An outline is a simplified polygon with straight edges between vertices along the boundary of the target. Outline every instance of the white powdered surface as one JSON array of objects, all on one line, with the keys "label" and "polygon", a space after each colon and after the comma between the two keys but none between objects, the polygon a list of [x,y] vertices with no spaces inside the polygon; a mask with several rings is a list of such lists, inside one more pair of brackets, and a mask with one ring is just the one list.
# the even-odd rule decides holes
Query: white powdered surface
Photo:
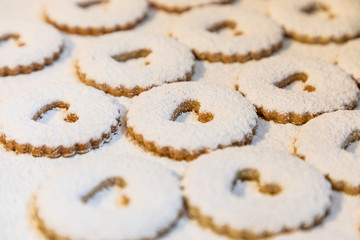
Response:
[{"label": "white powdered surface", "polygon": [[339,54],[336,59],[337,64],[353,77],[359,84],[360,80],[360,41],[358,40],[354,40],[350,42],[349,42],[341,48]]},{"label": "white powdered surface", "polygon": [[[245,8],[224,6],[219,7],[211,6],[192,10],[182,15],[171,30],[172,34],[179,40],[198,52],[205,53],[222,53],[226,55],[234,55],[232,54],[246,55],[250,53],[260,52],[263,50],[270,50],[273,45],[280,43],[283,39],[283,32],[281,27],[274,21],[258,13]],[[217,24],[226,21],[235,22],[235,26],[230,33],[221,35],[207,30]],[[242,32],[238,37],[233,34]]]},{"label": "white powdered surface", "polygon": [[[334,38],[342,37],[346,35],[351,36],[355,36],[359,34],[360,30],[360,15],[358,14],[360,10],[360,2],[351,0],[320,0],[315,3],[321,4],[326,7],[329,11],[316,11],[312,14],[305,13],[304,10],[311,6],[315,1],[311,0],[299,0],[295,1],[281,0],[271,0],[269,6],[269,14],[285,28],[285,31],[307,36],[312,37]],[[332,19],[331,15],[335,16]]]},{"label": "white powdered surface", "polygon": [[[340,111],[325,114],[317,118],[311,120],[299,129],[295,136],[294,146],[297,150],[297,154],[305,156],[306,161],[316,166],[321,171],[335,181],[344,181],[352,186],[357,187],[360,183],[360,177],[358,173],[360,166],[359,156],[355,153],[346,150],[348,139],[353,132],[359,131],[360,127],[360,110],[353,111]],[[312,144],[316,141],[316,145]]]},{"label": "white powdered surface", "polygon": [[172,9],[177,8],[182,8],[180,9],[189,8],[205,5],[208,4],[217,3],[221,3],[227,1],[221,0],[150,0],[150,4],[151,3]]},{"label": "white powdered surface", "polygon": [[137,19],[141,19],[146,13],[148,4],[146,0],[119,0],[103,1],[103,3],[97,4],[84,8],[79,6],[78,4],[89,2],[93,2],[94,1],[78,0],[69,0],[65,1],[61,0],[51,0],[46,2],[43,9],[44,13],[53,21],[60,25],[66,25],[70,27],[76,27],[87,28],[91,27],[98,28],[104,27],[105,28],[112,28],[118,26],[125,26],[128,24],[136,22]]},{"label": "white powdered surface", "polygon": [[[144,88],[148,88],[176,81],[181,79],[185,79],[186,75],[191,72],[194,64],[194,57],[189,48],[173,39],[153,34],[149,34],[129,32],[123,32],[110,34],[100,38],[83,47],[77,57],[77,65],[82,73],[86,74],[86,78],[93,80],[98,84],[106,84],[114,88],[122,86],[131,89],[137,86]],[[151,51],[147,56],[135,59],[130,59],[126,61],[117,61],[112,58],[114,56],[147,49]],[[107,72],[102,70],[107,68]]]},{"label": "white powdered surface", "polygon": [[[354,81],[341,69],[333,64],[297,55],[285,56],[279,56],[271,57],[254,64],[240,72],[237,84],[240,92],[244,94],[250,101],[258,107],[262,107],[268,111],[275,111],[281,114],[293,112],[300,115],[305,113],[318,114],[325,112],[329,112],[341,109],[345,109],[358,99],[359,91]],[[312,92],[301,91],[293,91],[277,87],[276,85],[296,73],[303,73],[307,75],[306,85],[313,86],[316,90]]]},{"label": "white powdered surface", "polygon": [[20,65],[25,66],[32,64],[32,63],[45,64],[45,58],[49,58],[52,59],[54,54],[59,51],[63,43],[62,37],[60,33],[46,24],[40,21],[31,21],[16,19],[8,19],[5,17],[0,19],[0,39],[8,35],[17,35],[19,38],[12,38],[0,42],[0,68],[7,67],[12,69]]},{"label": "white powdered surface", "polygon": [[[200,157],[196,161],[192,162],[185,172],[181,182],[185,198],[190,206],[197,207],[202,215],[211,217],[214,224],[219,227],[227,225],[238,231],[245,230],[260,234],[266,231],[273,232],[280,232],[284,226],[293,229],[300,228],[301,224],[310,225],[316,216],[324,216],[326,211],[331,205],[331,185],[319,171],[297,158],[287,153],[269,148],[248,146],[240,148],[228,148],[224,150],[218,150]],[[244,182],[236,178],[238,172],[247,169],[257,170],[260,175],[259,184],[252,182],[244,186]],[[258,185],[275,184],[281,187],[281,191],[273,196],[261,193]]]},{"label": "white powdered surface", "polygon": [[[105,159],[114,155],[120,154],[135,158],[143,158],[151,162],[157,162],[178,175],[182,175],[188,164],[184,162],[176,162],[166,158],[160,158],[145,152],[125,136],[123,132],[114,136],[111,142],[98,149],[93,150],[86,154],[67,158],[50,159],[46,158],[34,158],[29,155],[17,155],[0,147],[0,239],[29,240],[45,240],[34,229],[28,217],[28,205],[32,196],[40,184],[44,182],[49,175],[56,173],[59,168],[66,164],[76,164],[89,158]],[[35,85],[44,88],[56,82],[73,83],[78,81],[74,69],[74,57],[79,48],[95,38],[91,37],[81,37],[70,35],[64,35],[65,49],[59,60],[43,70],[26,75],[20,75],[16,77],[4,77],[0,79],[0,103],[15,92]],[[314,233],[314,239],[327,239],[331,240],[348,239],[352,236],[357,240],[360,236],[358,219],[359,202],[358,197],[350,197],[340,193],[335,193],[330,216],[323,223],[312,231],[291,233],[283,236],[292,239],[304,233],[308,239]],[[195,72],[192,80],[207,83],[213,83],[230,87],[234,87],[239,70],[246,68],[249,64],[232,64],[212,63],[196,61]],[[257,131],[253,139],[253,144],[281,149],[286,151],[290,145],[297,127],[290,124],[283,125],[259,119]],[[0,13],[3,19],[21,19],[34,21],[42,18],[42,5],[45,0],[0,0]],[[193,221],[184,218],[177,225],[165,238],[169,240],[180,239],[206,240],[211,239],[223,240],[228,238],[218,236],[208,230],[204,230]],[[161,11],[151,10],[147,19],[138,26],[136,31],[143,31],[167,35],[171,26],[181,15],[172,15]],[[323,59],[325,54],[329,56],[335,56],[338,48],[327,45],[318,50],[309,45],[299,45],[289,40],[290,47],[284,47],[278,54],[291,54],[292,50],[306,56],[311,55]],[[125,98],[117,98],[121,105],[122,121],[129,104],[134,100]],[[243,0],[244,5],[248,4],[249,0]],[[242,0],[238,0],[235,4],[241,4]],[[296,88],[296,84],[289,87]],[[106,196],[102,201],[107,201]]]}]

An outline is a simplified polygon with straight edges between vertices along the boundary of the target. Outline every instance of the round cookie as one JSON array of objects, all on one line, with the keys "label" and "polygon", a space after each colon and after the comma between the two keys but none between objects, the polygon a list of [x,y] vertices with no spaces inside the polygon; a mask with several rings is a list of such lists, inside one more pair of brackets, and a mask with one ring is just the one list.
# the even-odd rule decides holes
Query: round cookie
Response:
[{"label": "round cookie", "polygon": [[192,8],[210,4],[223,4],[232,2],[232,0],[149,0],[150,2],[155,8],[169,12],[177,13],[181,13],[185,11],[189,10]]},{"label": "round cookie", "polygon": [[355,40],[348,43],[341,48],[336,60],[337,65],[344,69],[345,71],[351,75],[356,82],[360,85],[360,42],[359,40]]},{"label": "round cookie", "polygon": [[[303,124],[312,118],[326,112],[330,112],[342,109],[352,109],[356,106],[358,99],[359,91],[354,81],[344,72],[338,67],[326,62],[300,56],[276,56],[251,65],[239,73],[236,88],[257,107],[258,113],[266,119],[281,123]],[[300,81],[304,83],[303,91],[299,91],[289,90],[284,87],[296,81]]]},{"label": "round cookie", "polygon": [[[44,156],[53,158],[61,156],[68,157],[78,153],[86,153],[91,149],[100,147],[102,144],[110,141],[113,135],[117,133],[120,123],[120,106],[116,100],[92,88],[73,84],[58,83],[44,87],[35,86],[18,91],[2,102],[0,106],[0,141],[7,150],[22,154],[29,153],[36,157]],[[58,117],[58,121],[47,122],[42,122],[42,118],[47,116],[51,110],[61,110],[62,118]]]},{"label": "round cookie", "polygon": [[190,47],[198,59],[213,62],[221,61],[226,63],[239,62],[245,62],[252,59],[258,59],[268,56],[273,52],[279,49],[283,40],[283,31],[280,25],[268,18],[258,13],[243,8],[226,6],[218,7],[210,6],[196,9],[182,15],[180,19],[174,25],[171,30],[171,34],[176,38]]},{"label": "round cookie", "polygon": [[334,189],[339,191],[343,191],[348,194],[360,194],[360,178],[358,172],[360,165],[359,157],[355,154],[346,150],[350,144],[360,139],[360,111],[355,110],[353,111],[339,111],[332,113],[325,114],[310,121],[301,127],[297,133],[293,144],[295,154],[310,163],[316,166],[319,170],[325,174],[332,184]]},{"label": "round cookie", "polygon": [[210,228],[219,234],[226,235],[231,238],[254,239],[265,237],[297,229],[308,229],[322,222],[331,207],[331,186],[322,174],[310,165],[287,153],[270,148],[252,147],[232,148],[216,151],[202,156],[196,161],[191,163],[185,172],[182,180],[183,194],[189,210],[190,217],[194,218],[203,227]]},{"label": "round cookie", "polygon": [[131,29],[145,18],[148,6],[147,0],[80,0],[82,1],[76,0],[51,0],[44,3],[43,14],[45,20],[59,29],[68,33],[83,35],[98,35],[121,30]]},{"label": "round cookie", "polygon": [[11,76],[21,74],[27,74],[37,70],[43,69],[47,65],[51,64],[58,59],[63,49],[63,40],[61,34],[54,29],[41,22],[33,21],[25,21],[5,20],[0,22],[0,76]]},{"label": "round cookie", "polygon": [[56,240],[75,239],[153,239],[167,232],[177,221],[183,210],[183,202],[178,177],[171,172],[153,162],[140,159],[114,155],[106,158],[97,158],[93,157],[61,168],[40,185],[30,204],[30,209],[33,221],[37,229],[47,238]]},{"label": "round cookie", "polygon": [[[132,97],[155,86],[178,81],[185,81],[190,80],[193,72],[194,64],[194,57],[190,49],[184,45],[170,38],[152,34],[136,33],[117,33],[106,36],[84,47],[77,56],[76,61],[76,67],[78,75],[81,81],[87,85],[92,86],[105,92],[115,96],[121,96]],[[102,70],[107,68],[107,72]]]},{"label": "round cookie", "polygon": [[331,42],[335,42],[340,43],[356,37],[360,34],[360,2],[351,0],[299,0],[295,1],[281,0],[275,0],[269,3],[269,12],[271,17],[283,26],[288,36],[298,41],[309,43],[318,43],[325,44]]},{"label": "round cookie", "polygon": [[[256,127],[257,121],[257,117],[255,109],[252,104],[238,93],[232,89],[216,85],[193,82],[188,82],[184,83],[174,83],[155,88],[143,93],[134,99],[128,110],[126,117],[128,132],[131,137],[146,149],[160,156],[165,156],[177,160],[191,160],[204,153],[215,149],[233,145],[239,146],[250,143]],[[195,116],[194,122],[186,122],[176,121],[180,115],[187,112],[192,112]]]}]

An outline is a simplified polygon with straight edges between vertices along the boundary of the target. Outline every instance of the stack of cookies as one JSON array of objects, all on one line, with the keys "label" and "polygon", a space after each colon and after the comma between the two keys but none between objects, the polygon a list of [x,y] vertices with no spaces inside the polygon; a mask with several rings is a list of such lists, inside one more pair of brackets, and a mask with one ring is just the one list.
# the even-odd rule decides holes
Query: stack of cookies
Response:
[{"label": "stack of cookies", "polygon": [[156,239],[169,240],[192,239],[196,240],[257,239],[360,239],[360,179],[357,174],[360,169],[360,113],[358,109],[360,74],[360,4],[357,0],[69,0],[3,0],[0,4],[0,151],[0,239],[61,240],[90,239]]}]

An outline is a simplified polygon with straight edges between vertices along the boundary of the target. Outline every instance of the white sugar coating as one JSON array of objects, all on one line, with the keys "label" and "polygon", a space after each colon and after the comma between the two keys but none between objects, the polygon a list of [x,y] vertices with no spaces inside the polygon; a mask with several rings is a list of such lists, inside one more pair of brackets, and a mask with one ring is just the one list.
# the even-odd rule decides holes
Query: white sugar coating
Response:
[{"label": "white sugar coating", "polygon": [[[262,107],[268,111],[275,111],[281,114],[293,112],[297,114],[303,114],[307,113],[316,114],[333,111],[345,108],[357,101],[358,97],[359,91],[354,81],[340,68],[332,64],[305,57],[292,55],[294,56],[277,56],[254,63],[239,73],[238,83],[239,91],[246,95],[249,100],[258,107]],[[314,92],[297,91],[293,91],[277,87],[276,84],[296,73],[305,73],[308,77],[305,83],[316,88]]]},{"label": "white sugar coating", "polygon": [[268,0],[242,0],[238,1],[234,1],[234,6],[238,6],[250,9],[254,11],[259,12],[262,14],[268,15],[268,5],[270,1]]},{"label": "white sugar coating", "polygon": [[[0,109],[0,133],[6,135],[6,139],[10,140],[14,140],[19,144],[30,144],[34,146],[40,146],[45,145],[49,147],[57,147],[61,145],[65,147],[71,147],[76,143],[84,144],[88,142],[92,139],[101,139],[103,133],[109,133],[111,130],[111,126],[118,126],[117,118],[119,117],[119,105],[116,100],[95,89],[77,84],[54,83],[45,87],[35,86],[18,91],[8,98],[1,102]],[[46,124],[33,120],[34,115],[47,105],[57,101],[61,101],[70,105],[66,113],[68,114],[72,113],[78,115],[78,120],[72,123],[64,121],[54,121],[56,124]]]},{"label": "white sugar coating", "polygon": [[360,218],[360,200],[358,196],[351,196],[339,193],[340,192],[334,192],[333,197],[333,202],[331,207],[330,214],[325,218],[323,223],[317,226],[310,231],[297,232],[283,235],[273,238],[275,240],[320,240],[318,239],[337,240],[341,239],[352,240],[359,239],[360,233],[359,234]]},{"label": "white sugar coating", "polygon": [[225,3],[229,1],[230,0],[149,0],[150,3],[172,9],[176,8],[180,8],[184,9],[191,8],[208,4],[217,3]]},{"label": "white sugar coating", "polygon": [[[265,49],[271,49],[273,45],[281,43],[283,39],[283,32],[281,27],[274,21],[260,14],[247,9],[238,7],[234,8],[227,6],[216,7],[211,6],[192,10],[190,12],[183,14],[170,30],[176,38],[198,52],[221,53],[228,55],[238,54],[242,55],[246,55],[250,52],[258,52]],[[208,29],[224,21],[231,21],[236,23],[236,30],[243,33],[239,36],[223,36],[217,33],[210,32]]]},{"label": "white sugar coating", "polygon": [[315,58],[320,60],[325,61],[332,63],[334,63],[337,55],[341,46],[340,44],[330,43],[325,45],[319,44],[311,44],[303,43],[295,41],[288,39],[286,39],[283,44],[282,48],[276,53],[274,54],[283,55],[299,55],[311,58]]},{"label": "white sugar coating", "polygon": [[[154,162],[120,155],[114,155],[103,158],[95,158],[85,159],[75,165],[71,164],[55,172],[41,185],[36,193],[36,205],[39,210],[39,216],[48,228],[52,229],[59,235],[68,237],[72,239],[147,239],[154,238],[160,231],[165,229],[176,220],[183,204],[178,177]],[[126,186],[119,191],[130,200],[128,205],[112,209],[90,206],[82,201],[82,197],[86,195],[102,182],[108,178],[120,177],[126,182]]]},{"label": "white sugar coating", "polygon": [[92,27],[93,28],[112,28],[119,25],[122,26],[133,23],[137,20],[143,18],[146,14],[148,4],[146,0],[116,0],[102,1],[102,3],[96,4],[85,8],[78,6],[85,3],[97,2],[96,1],[86,0],[50,0],[44,3],[44,13],[53,21],[60,25],[65,25],[73,27],[88,28]]},{"label": "white sugar coating", "polygon": [[357,111],[339,111],[332,113],[325,114],[310,121],[301,127],[295,136],[296,141],[293,146],[297,148],[296,153],[304,156],[306,161],[314,165],[322,172],[334,180],[343,181],[354,186],[358,186],[360,183],[360,177],[358,173],[360,169],[360,163],[359,156],[344,149],[346,143],[351,133],[360,129],[360,111],[356,110]]},{"label": "white sugar coating", "polygon": [[336,61],[338,65],[342,68],[348,73],[352,75],[355,80],[359,83],[360,83],[360,42],[359,40],[355,40],[350,42],[349,42],[340,49]]},{"label": "white sugar coating", "polygon": [[[237,141],[242,141],[246,137],[252,135],[252,131],[257,122],[257,117],[255,109],[251,103],[235,91],[229,88],[217,85],[194,82],[185,82],[183,83],[174,83],[155,88],[143,93],[136,97],[131,105],[130,105],[126,116],[127,120],[127,126],[133,128],[134,132],[142,135],[145,140],[155,142],[156,145],[163,147],[170,146],[178,150],[185,149],[191,152],[205,148],[208,149],[216,149],[220,145],[229,145]],[[171,118],[173,113],[181,103],[187,100],[194,100],[200,103],[200,113],[205,112],[212,113],[214,117],[211,121],[204,123],[199,122],[187,123],[172,121]]]},{"label": "white sugar coating", "polygon": [[[299,229],[302,223],[309,225],[314,222],[316,217],[323,216],[331,205],[331,186],[322,174],[310,165],[287,153],[275,149],[250,146],[240,148],[228,148],[203,155],[195,161],[190,163],[182,179],[183,194],[189,205],[198,208],[202,216],[211,217],[215,225],[222,226],[227,225],[233,229],[250,231],[254,233],[261,233],[265,231],[280,232],[285,227]],[[260,173],[260,185],[274,183],[281,187],[281,192],[274,196],[262,194],[257,188],[256,184],[248,184],[243,194],[237,195],[231,191],[238,172],[245,169],[255,169]]]},{"label": "white sugar coating", "polygon": [[[99,84],[107,84],[114,88],[122,86],[129,88],[133,88],[137,86],[144,88],[148,88],[170,82],[173,82],[181,79],[185,79],[187,74],[191,73],[194,62],[194,56],[189,48],[173,39],[163,36],[146,33],[127,32],[125,33],[115,33],[102,37],[83,47],[77,57],[77,62],[80,72],[85,73],[87,79],[91,79],[95,81]],[[111,56],[138,51],[146,49],[152,51],[148,56],[137,60],[117,61]]]},{"label": "white sugar coating", "polygon": [[[45,58],[52,58],[55,53],[59,51],[63,43],[63,39],[60,33],[55,29],[39,21],[34,21],[8,20],[4,19],[0,21],[0,39],[10,34],[13,35],[15,34],[19,36],[17,40],[13,38],[3,41],[0,40],[0,68],[7,67],[11,68],[11,69],[21,65],[26,66],[34,63],[45,64]],[[21,47],[17,44],[23,45]]]},{"label": "white sugar coating", "polygon": [[[282,25],[285,29],[285,31],[308,36],[311,37],[322,37],[327,38],[349,36],[357,36],[360,32],[360,2],[352,0],[299,0],[295,1],[281,0],[274,0],[269,2],[269,13],[271,17]],[[310,6],[315,3],[321,4],[329,9],[334,18],[329,19],[324,13],[322,17],[320,14],[311,14],[305,13],[303,9],[310,7]]]}]

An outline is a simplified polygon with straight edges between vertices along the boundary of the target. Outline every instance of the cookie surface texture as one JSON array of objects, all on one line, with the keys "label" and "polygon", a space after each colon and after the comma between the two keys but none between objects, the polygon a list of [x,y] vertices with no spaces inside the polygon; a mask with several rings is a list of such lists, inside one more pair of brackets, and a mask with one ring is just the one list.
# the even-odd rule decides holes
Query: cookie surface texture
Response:
[{"label": "cookie surface texture", "polygon": [[40,185],[29,205],[33,223],[40,232],[47,238],[56,240],[71,239],[154,239],[169,229],[177,220],[182,210],[182,199],[179,181],[177,176],[155,163],[148,160],[134,159],[119,155],[105,158],[92,157],[79,162],[75,165],[65,166],[53,174]]},{"label": "cookie surface texture", "polygon": [[353,40],[355,41],[348,42],[346,45],[342,46],[336,60],[337,65],[339,66],[352,76],[358,84],[359,86],[360,82],[360,41],[358,40]]},{"label": "cookie surface texture", "polygon": [[[357,105],[359,91],[354,81],[340,68],[332,64],[309,58],[298,56],[275,56],[261,61],[250,66],[239,73],[237,84],[237,89],[243,94],[256,106],[258,113],[266,119],[281,123],[303,124],[312,118],[326,112],[330,112],[342,109],[352,109]],[[303,83],[303,89],[297,91],[285,88],[297,80]]]},{"label": "cookie surface texture", "polygon": [[355,110],[353,111],[339,111],[332,113],[328,113],[321,116],[310,121],[301,127],[295,136],[295,140],[293,144],[294,148],[295,154],[302,158],[306,161],[314,165],[322,172],[326,175],[333,185],[333,188],[339,191],[344,191],[349,194],[360,194],[360,178],[357,173],[360,168],[360,164],[359,157],[353,152],[348,149],[353,142],[359,141],[360,137],[360,111]]},{"label": "cookie surface texture", "polygon": [[140,22],[145,18],[147,12],[148,4],[146,0],[80,0],[69,0],[65,1],[61,0],[50,0],[45,3],[43,9],[44,20],[53,25],[59,29],[68,33],[83,35],[99,35],[116,31],[130,29]]},{"label": "cookie surface texture", "polygon": [[336,42],[340,43],[356,37],[360,34],[360,15],[358,14],[360,10],[360,2],[351,0],[319,0],[315,1],[311,0],[299,0],[295,1],[279,0],[274,0],[269,5],[269,10],[270,16],[282,25],[289,36],[298,41],[309,43],[318,43],[325,44],[331,42]]},{"label": "cookie surface texture", "polygon": [[[242,145],[250,143],[257,124],[257,117],[255,109],[251,103],[234,90],[216,85],[193,82],[187,82],[183,83],[174,83],[155,88],[143,93],[136,97],[131,105],[130,105],[126,116],[129,135],[148,150],[158,155],[167,157],[178,160],[192,160],[202,153],[216,149],[232,145]],[[189,112],[193,114],[193,121],[186,122],[176,121],[184,114]]]},{"label": "cookie surface texture", "polygon": [[[194,64],[194,57],[190,49],[184,45],[170,38],[156,35],[140,33],[116,33],[101,38],[95,42],[84,47],[77,56],[76,67],[80,80],[87,85],[89,85],[115,96],[121,96],[132,97],[155,86],[178,81],[185,81],[190,80],[193,72]],[[106,68],[106,71],[101,70]]]},{"label": "cookie surface texture", "polygon": [[50,65],[57,59],[58,59],[63,49],[63,39],[60,33],[51,27],[41,22],[33,21],[2,21],[0,24],[0,76],[11,76],[21,74],[27,74],[37,70],[43,69],[46,65]]},{"label": "cookie surface texture", "polygon": [[180,19],[175,23],[171,30],[172,36],[190,47],[198,59],[213,62],[223,62],[227,63],[238,62],[245,62],[252,59],[258,59],[268,56],[273,52],[279,49],[283,40],[283,31],[280,25],[268,18],[258,13],[242,8],[225,6],[217,7],[212,6],[195,9],[182,15]]},{"label": "cookie surface texture", "polygon": [[195,7],[197,7],[210,4],[223,4],[232,2],[232,0],[150,0],[150,2],[155,8],[169,12],[180,13],[181,13]]},{"label": "cookie surface texture", "polygon": [[[28,153],[36,157],[46,156],[48,157],[71,156],[77,153],[87,153],[90,149],[99,147],[104,143],[110,141],[113,135],[117,133],[120,123],[120,118],[119,105],[117,101],[101,92],[91,88],[77,84],[71,84],[60,83],[47,86],[47,88],[35,87],[26,88],[14,94],[2,102],[0,108],[0,141],[7,150],[16,152],[21,154]],[[57,112],[60,114],[50,117],[53,112]]]},{"label": "cookie surface texture", "polygon": [[295,157],[285,152],[269,148],[250,147],[246,146],[241,148],[230,148],[213,152],[202,156],[190,164],[182,179],[183,194],[189,208],[190,216],[198,221],[202,227],[210,228],[216,232],[233,238],[254,239],[270,236],[287,231],[299,229],[308,229],[321,222],[331,206],[331,185],[320,172],[310,165]]}]

